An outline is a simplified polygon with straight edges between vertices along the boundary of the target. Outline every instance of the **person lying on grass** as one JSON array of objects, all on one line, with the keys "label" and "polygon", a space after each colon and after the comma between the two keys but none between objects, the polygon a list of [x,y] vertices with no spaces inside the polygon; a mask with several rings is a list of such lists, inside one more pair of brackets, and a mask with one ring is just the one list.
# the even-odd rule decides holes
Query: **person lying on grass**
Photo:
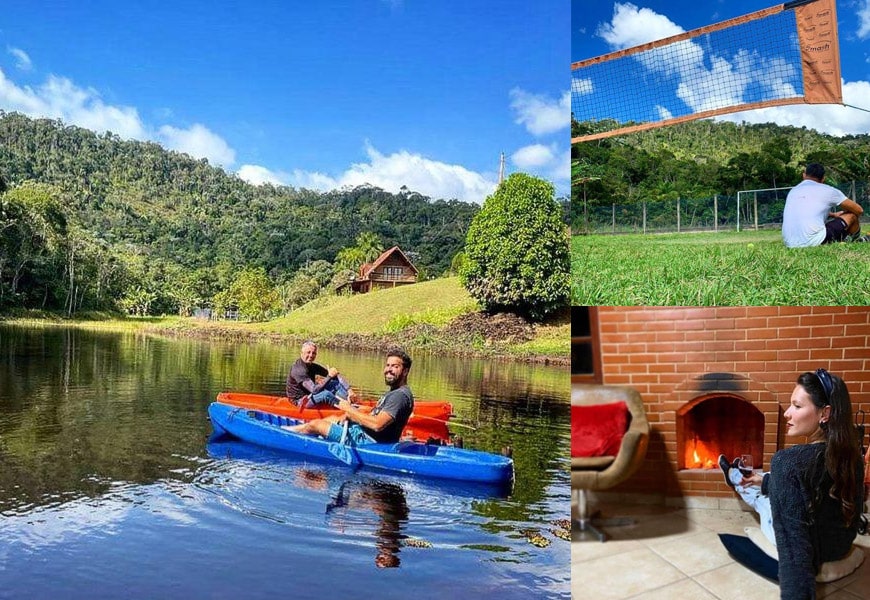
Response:
[{"label": "person lying on grass", "polygon": [[[310,421],[294,426],[285,426],[289,431],[309,435],[319,435],[330,441],[358,445],[373,443],[391,443],[399,441],[403,430],[413,412],[414,402],[412,393],[407,384],[408,374],[413,360],[403,350],[392,350],[387,354],[384,369],[384,381],[390,389],[379,400],[371,413],[366,414],[353,406],[350,399],[341,399],[337,407],[345,412],[342,417],[330,417]],[[345,435],[343,423],[347,420],[347,432]]]},{"label": "person lying on grass", "polygon": [[718,458],[727,484],[736,490],[744,500],[758,512],[762,532],[776,547],[779,556],[778,575],[782,600],[815,599],[815,577],[822,563],[837,561],[848,555],[858,530],[862,515],[863,481],[863,464],[853,422],[852,407],[847,387],[841,378],[822,369],[799,376],[784,416],[787,422],[787,437],[806,436],[808,443],[800,444],[778,451],[772,458],[769,473],[742,475],[738,460],[730,464],[723,454]]},{"label": "person lying on grass", "polygon": [[[782,233],[784,242],[787,247],[805,247],[850,240],[855,241],[870,241],[870,236],[860,236],[860,217],[863,213],[863,208],[857,203],[849,199],[839,190],[824,183],[825,169],[820,163],[808,163],[803,174],[803,180],[788,193],[783,215]],[[839,206],[840,210],[831,212]]]}]

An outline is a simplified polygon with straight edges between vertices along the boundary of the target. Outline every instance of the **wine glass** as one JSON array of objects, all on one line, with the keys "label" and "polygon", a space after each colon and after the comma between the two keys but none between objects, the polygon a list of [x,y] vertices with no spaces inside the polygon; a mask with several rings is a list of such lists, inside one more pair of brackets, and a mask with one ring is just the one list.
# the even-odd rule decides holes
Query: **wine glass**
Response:
[{"label": "wine glass", "polygon": [[739,469],[741,473],[745,477],[749,477],[754,473],[753,466],[753,458],[751,454],[742,454],[740,458],[742,466]]}]

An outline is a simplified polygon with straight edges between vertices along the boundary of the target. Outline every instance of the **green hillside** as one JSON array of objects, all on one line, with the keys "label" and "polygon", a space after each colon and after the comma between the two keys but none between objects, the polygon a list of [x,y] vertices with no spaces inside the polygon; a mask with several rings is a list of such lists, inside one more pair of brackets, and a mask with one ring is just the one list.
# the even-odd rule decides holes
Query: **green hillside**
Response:
[{"label": "green hillside", "polygon": [[0,309],[25,308],[64,310],[70,314],[83,310],[124,310],[141,314],[179,314],[209,302],[245,269],[263,269],[275,287],[290,283],[299,271],[317,264],[316,273],[305,272],[306,283],[315,278],[322,289],[339,269],[335,258],[363,234],[370,234],[382,250],[398,244],[414,262],[423,279],[441,276],[450,269],[452,259],[463,247],[469,223],[480,207],[453,199],[432,199],[405,188],[396,195],[369,185],[327,193],[268,185],[254,186],[201,160],[166,150],[153,143],[126,140],[53,121],[0,112]]},{"label": "green hillside", "polygon": [[476,302],[454,276],[413,285],[374,291],[368,294],[349,296],[328,296],[312,301],[289,315],[255,327],[259,329],[284,333],[327,335],[351,333],[370,334],[396,331],[409,325],[425,323],[442,327],[458,315],[479,310]]}]

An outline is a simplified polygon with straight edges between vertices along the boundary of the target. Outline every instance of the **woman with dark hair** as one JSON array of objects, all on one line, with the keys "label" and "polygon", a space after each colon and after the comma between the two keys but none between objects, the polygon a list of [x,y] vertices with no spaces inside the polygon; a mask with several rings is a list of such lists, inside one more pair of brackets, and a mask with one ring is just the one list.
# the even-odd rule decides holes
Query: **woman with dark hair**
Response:
[{"label": "woman with dark hair", "polygon": [[769,538],[770,527],[765,532],[764,511],[769,506],[775,545],[779,556],[778,576],[783,600],[815,599],[815,577],[822,563],[841,560],[848,555],[857,533],[863,502],[863,463],[853,421],[852,407],[847,387],[841,378],[822,369],[799,375],[785,415],[788,437],[806,436],[807,442],[776,452],[772,459],[769,473],[743,476],[723,456],[719,459],[728,482],[745,498],[749,496],[762,518],[762,529]]}]

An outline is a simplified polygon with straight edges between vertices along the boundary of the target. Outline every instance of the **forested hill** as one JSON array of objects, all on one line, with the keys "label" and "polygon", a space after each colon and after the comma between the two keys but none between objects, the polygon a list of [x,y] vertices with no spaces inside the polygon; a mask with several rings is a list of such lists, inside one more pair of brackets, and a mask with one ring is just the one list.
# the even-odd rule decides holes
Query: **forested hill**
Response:
[{"label": "forested hill", "polygon": [[[682,198],[703,198],[718,194],[733,195],[739,190],[791,186],[799,181],[802,167],[806,162],[821,162],[828,169],[828,182],[837,185],[848,185],[853,181],[865,189],[870,175],[870,135],[838,137],[822,134],[810,129],[770,124],[740,124],[703,120],[590,142],[572,145],[572,207],[575,217],[584,188],[588,203],[625,204]],[[599,130],[612,129],[610,122],[582,123],[573,121],[572,137]]]},{"label": "forested hill", "polygon": [[0,114],[0,172],[9,186],[28,179],[58,185],[85,227],[103,239],[155,253],[192,268],[225,261],[235,265],[258,265],[269,271],[293,270],[313,259],[333,260],[339,250],[351,244],[360,232],[376,232],[387,247],[396,243],[417,255],[420,267],[433,276],[449,268],[451,258],[462,246],[469,222],[478,207],[454,200],[433,200],[416,193],[391,194],[369,186],[328,194],[269,185],[253,186],[206,163],[147,142],[124,141],[110,134],[98,135],[88,130],[45,119],[33,120],[18,114]]},{"label": "forested hill", "polygon": [[[327,193],[266,185],[254,186],[207,163],[147,142],[131,141],[46,119],[35,119],[0,111],[0,175],[10,193],[27,181],[46,185],[63,211],[63,236],[74,229],[97,254],[102,265],[111,254],[113,264],[138,265],[143,285],[173,285],[165,274],[152,274],[160,270],[188,274],[198,271],[201,279],[215,279],[204,270],[220,267],[223,272],[261,266],[275,283],[289,280],[296,270],[315,261],[333,262],[341,249],[352,246],[361,233],[374,233],[384,249],[398,244],[414,259],[423,276],[438,276],[449,269],[453,258],[460,249],[477,205],[455,200],[434,200],[409,190],[394,194],[369,186]],[[28,288],[28,278],[8,270],[17,268],[9,256],[0,257],[0,309],[4,302],[3,287],[5,267],[6,305],[10,304],[10,285],[18,295]],[[8,239],[14,214],[0,214],[0,238],[5,224]],[[52,306],[51,298],[70,292],[48,291],[42,304]],[[5,251],[24,248],[19,242],[7,239]],[[22,258],[24,272],[33,267],[33,260]],[[33,304],[19,298],[12,304]],[[213,289],[198,292],[205,298]]]}]

